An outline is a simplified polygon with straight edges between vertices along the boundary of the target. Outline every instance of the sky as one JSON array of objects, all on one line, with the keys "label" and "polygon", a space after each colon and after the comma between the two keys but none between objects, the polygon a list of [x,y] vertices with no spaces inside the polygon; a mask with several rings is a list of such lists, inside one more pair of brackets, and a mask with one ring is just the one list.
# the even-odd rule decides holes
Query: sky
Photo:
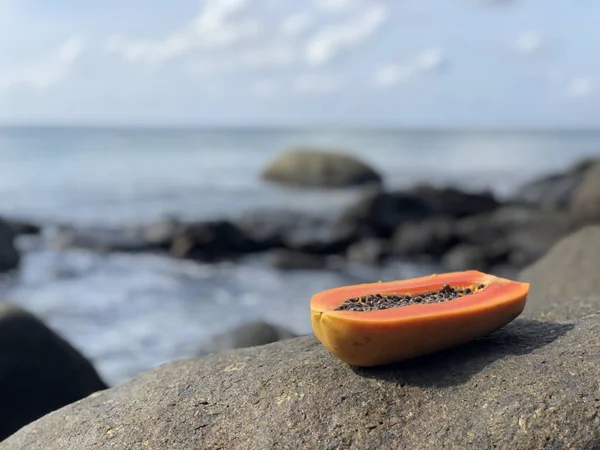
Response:
[{"label": "sky", "polygon": [[257,126],[332,126],[495,127],[598,127],[600,123],[600,2],[596,0],[196,0],[147,1],[137,0],[105,0],[101,2],[83,2],[79,0],[0,0],[0,124],[49,124]]}]

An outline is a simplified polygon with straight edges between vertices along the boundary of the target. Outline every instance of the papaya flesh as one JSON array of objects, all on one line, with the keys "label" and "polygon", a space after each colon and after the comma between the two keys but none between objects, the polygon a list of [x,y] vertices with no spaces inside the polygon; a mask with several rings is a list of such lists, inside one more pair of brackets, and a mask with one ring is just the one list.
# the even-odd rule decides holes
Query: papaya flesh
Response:
[{"label": "papaya flesh", "polygon": [[[492,332],[506,325],[520,315],[524,309],[530,284],[518,282],[473,270],[432,275],[410,279],[387,282],[370,283],[339,287],[323,291],[313,296],[310,303],[312,328],[317,339],[337,358],[350,365],[368,367],[394,363],[457,346]],[[388,307],[381,309],[370,309],[365,306],[362,310],[343,309],[349,299],[353,299],[353,305],[367,305],[367,299],[395,298],[399,297],[435,299],[428,303],[416,303],[409,299],[407,306]],[[452,295],[447,299],[435,300],[437,294],[441,299],[447,291],[460,292],[460,295]]]}]

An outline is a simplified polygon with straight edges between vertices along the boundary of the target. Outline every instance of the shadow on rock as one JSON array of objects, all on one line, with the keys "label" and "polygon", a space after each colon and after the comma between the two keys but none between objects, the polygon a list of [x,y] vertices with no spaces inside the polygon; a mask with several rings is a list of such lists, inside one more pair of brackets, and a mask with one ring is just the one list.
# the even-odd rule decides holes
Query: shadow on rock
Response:
[{"label": "shadow on rock", "polygon": [[495,332],[466,344],[432,354],[419,357],[400,363],[372,368],[352,367],[353,371],[360,376],[395,382],[402,386],[436,387],[440,388],[458,385],[465,383],[474,375],[496,361],[510,355],[525,355],[550,344],[574,328],[574,324],[564,324],[526,319],[520,319]]}]

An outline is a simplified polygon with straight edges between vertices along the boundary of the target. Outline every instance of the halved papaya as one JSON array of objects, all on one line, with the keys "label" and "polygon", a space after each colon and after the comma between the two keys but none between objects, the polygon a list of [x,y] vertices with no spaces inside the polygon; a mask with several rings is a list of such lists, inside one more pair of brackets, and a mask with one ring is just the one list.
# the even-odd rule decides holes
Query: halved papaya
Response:
[{"label": "halved papaya", "polygon": [[467,271],[433,275],[411,279],[346,286],[325,290],[313,296],[310,303],[312,327],[315,335],[328,350],[339,359],[351,365],[368,367],[392,363],[435,352],[462,344],[501,328],[519,316],[524,309],[530,284],[518,282],[477,271]]}]

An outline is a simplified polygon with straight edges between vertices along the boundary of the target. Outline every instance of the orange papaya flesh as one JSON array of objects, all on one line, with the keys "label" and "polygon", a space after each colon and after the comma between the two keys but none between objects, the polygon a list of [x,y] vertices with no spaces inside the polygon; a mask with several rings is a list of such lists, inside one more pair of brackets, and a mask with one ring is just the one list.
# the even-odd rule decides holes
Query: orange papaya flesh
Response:
[{"label": "orange papaya flesh", "polygon": [[[335,356],[342,361],[351,365],[368,367],[393,363],[432,353],[465,343],[501,328],[519,316],[524,309],[530,284],[518,282],[473,270],[433,275],[403,280],[344,286],[323,291],[313,296],[310,303],[312,328],[317,339]],[[435,301],[394,306],[390,307],[390,301],[383,310],[376,307],[361,310],[345,310],[340,307],[346,304],[363,299],[377,294],[381,297],[438,297]],[[447,299],[443,292],[450,288],[454,295]]]}]

